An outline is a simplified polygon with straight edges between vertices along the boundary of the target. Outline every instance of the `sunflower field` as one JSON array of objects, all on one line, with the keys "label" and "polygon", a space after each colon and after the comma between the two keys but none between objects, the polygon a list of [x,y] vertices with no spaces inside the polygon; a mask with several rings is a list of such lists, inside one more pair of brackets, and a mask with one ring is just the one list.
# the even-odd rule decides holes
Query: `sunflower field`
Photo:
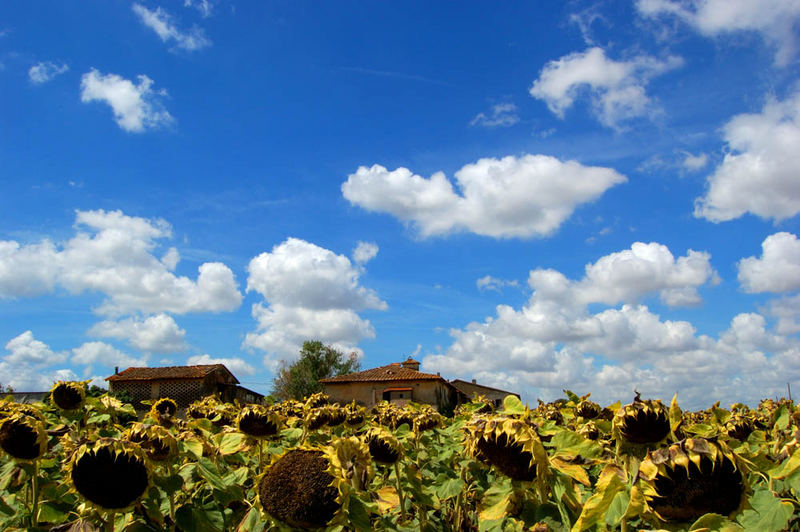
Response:
[{"label": "sunflower field", "polygon": [[184,415],[171,398],[158,399],[143,417],[112,396],[86,397],[85,382],[59,382],[53,387],[47,404],[26,405],[0,400],[0,529],[67,531],[265,531],[304,530],[558,531],[663,530],[775,532],[800,529],[800,411],[791,400],[763,400],[755,410],[742,404],[683,412],[674,397],[669,406],[635,396],[630,404],[600,405],[566,390],[564,399],[530,408],[511,395],[497,412],[483,397],[461,406],[447,419],[427,405],[381,403],[368,411],[356,405],[331,405],[323,394],[270,406],[226,404],[209,397],[188,407]]}]

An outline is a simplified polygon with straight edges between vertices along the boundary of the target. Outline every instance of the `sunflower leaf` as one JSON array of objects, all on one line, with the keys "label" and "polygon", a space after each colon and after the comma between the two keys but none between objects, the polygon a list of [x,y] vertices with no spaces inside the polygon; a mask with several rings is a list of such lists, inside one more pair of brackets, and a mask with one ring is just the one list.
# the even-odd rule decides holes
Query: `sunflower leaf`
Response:
[{"label": "sunflower leaf", "polygon": [[751,508],[743,511],[737,519],[738,523],[747,530],[757,530],[761,532],[779,532],[786,529],[793,514],[793,507],[791,503],[781,501],[767,488],[757,488],[749,500]]},{"label": "sunflower leaf", "polygon": [[702,516],[695,521],[689,530],[691,532],[739,532],[743,530],[741,526],[729,520],[725,517],[721,515],[713,513],[709,513]]}]

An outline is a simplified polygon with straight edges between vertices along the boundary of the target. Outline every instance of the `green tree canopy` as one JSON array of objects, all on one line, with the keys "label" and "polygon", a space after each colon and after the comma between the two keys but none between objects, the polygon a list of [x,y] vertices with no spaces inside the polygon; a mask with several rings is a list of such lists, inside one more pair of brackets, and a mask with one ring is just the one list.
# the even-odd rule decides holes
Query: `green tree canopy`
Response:
[{"label": "green tree canopy", "polygon": [[292,363],[283,362],[273,382],[273,390],[272,395],[279,400],[292,399],[301,400],[313,393],[322,392],[322,386],[319,382],[320,379],[360,371],[360,363],[355,352],[347,355],[330,346],[326,346],[320,341],[305,341],[300,351],[300,357]]}]

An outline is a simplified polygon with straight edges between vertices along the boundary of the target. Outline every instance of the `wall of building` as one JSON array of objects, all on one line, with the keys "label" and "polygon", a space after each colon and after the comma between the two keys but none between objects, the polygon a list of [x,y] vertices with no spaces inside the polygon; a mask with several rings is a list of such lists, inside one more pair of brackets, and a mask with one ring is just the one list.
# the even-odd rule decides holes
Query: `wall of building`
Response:
[{"label": "wall of building", "polygon": [[[362,406],[370,407],[382,400],[384,391],[388,388],[412,388],[411,402],[431,404],[441,410],[446,407],[447,401],[451,400],[450,388],[439,381],[430,381],[403,381],[371,382],[323,383],[323,390],[330,398],[332,402],[347,404],[354,400]],[[398,402],[408,401],[406,391],[402,400],[398,398]],[[400,394],[392,394],[396,396]]]}]

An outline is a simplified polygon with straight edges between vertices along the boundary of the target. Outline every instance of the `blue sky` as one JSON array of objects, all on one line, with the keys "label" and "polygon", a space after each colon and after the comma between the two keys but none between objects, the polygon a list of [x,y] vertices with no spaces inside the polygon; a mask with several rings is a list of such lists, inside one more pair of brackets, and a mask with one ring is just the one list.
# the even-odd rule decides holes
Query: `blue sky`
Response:
[{"label": "blue sky", "polygon": [[426,370],[520,392],[526,400],[553,400],[566,388],[607,403],[630,400],[634,390],[696,408],[782,395],[788,382],[800,392],[800,224],[800,162],[799,5],[778,0],[464,3],[306,2],[241,3],[222,0],[141,2],[13,3],[0,12],[0,382],[22,390],[45,389],[56,379],[103,379],[117,366],[225,362],[249,388],[267,393],[280,360],[292,361],[304,339],[318,339],[361,355],[365,369],[415,356]]}]

